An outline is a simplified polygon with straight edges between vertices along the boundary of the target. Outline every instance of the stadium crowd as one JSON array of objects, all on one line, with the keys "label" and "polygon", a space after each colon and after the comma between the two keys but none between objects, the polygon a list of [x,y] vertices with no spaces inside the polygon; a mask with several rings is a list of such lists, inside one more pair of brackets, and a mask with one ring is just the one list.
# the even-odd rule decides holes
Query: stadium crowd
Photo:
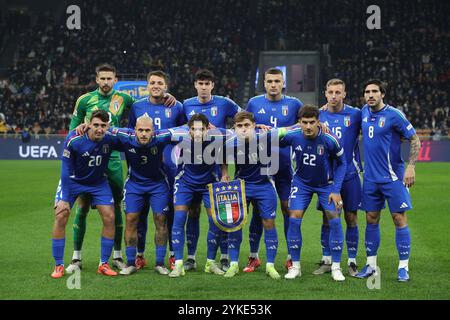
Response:
[{"label": "stadium crowd", "polygon": [[145,74],[148,70],[163,68],[171,77],[170,92],[180,100],[193,95],[193,73],[200,67],[211,68],[218,76],[215,93],[235,99],[243,75],[247,75],[264,46],[257,38],[266,39],[266,49],[293,50],[316,50],[330,54],[330,62],[324,61],[321,74],[323,81],[335,77],[342,78],[348,85],[346,103],[356,106],[363,106],[361,85],[369,78],[378,77],[389,83],[387,101],[401,109],[416,128],[431,130],[431,134],[446,135],[450,122],[449,112],[450,62],[450,42],[447,21],[450,4],[443,1],[421,1],[420,6],[404,6],[401,2],[379,1],[382,25],[380,30],[370,30],[366,27],[368,1],[347,0],[336,2],[277,0],[257,2],[261,13],[255,15],[253,1],[216,1],[213,7],[203,0],[186,1],[157,1],[150,6],[131,1],[103,0],[81,5],[83,16],[81,31],[69,31],[64,24],[49,15],[38,17],[39,25],[32,26],[22,19],[14,24],[3,22],[15,19],[2,18],[1,29],[6,28],[19,39],[17,59],[8,71],[8,78],[0,81],[0,115],[8,132],[15,132],[26,128],[35,133],[66,133],[76,97],[95,87],[93,70],[98,63],[106,62],[114,64],[121,74]]}]

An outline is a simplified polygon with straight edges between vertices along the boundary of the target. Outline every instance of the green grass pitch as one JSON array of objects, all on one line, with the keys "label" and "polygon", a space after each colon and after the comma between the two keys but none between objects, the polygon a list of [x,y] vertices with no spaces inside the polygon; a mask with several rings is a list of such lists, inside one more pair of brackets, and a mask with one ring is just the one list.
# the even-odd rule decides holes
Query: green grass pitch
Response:
[{"label": "green grass pitch", "polygon": [[[0,299],[215,299],[428,299],[450,299],[450,257],[449,253],[450,235],[450,183],[449,179],[450,163],[420,163],[416,169],[417,181],[411,192],[414,208],[409,215],[409,224],[412,234],[412,250],[410,262],[411,282],[398,284],[396,277],[398,259],[395,243],[394,225],[388,211],[383,210],[381,222],[381,245],[379,250],[378,263],[381,269],[381,289],[369,290],[365,281],[348,277],[344,283],[333,282],[330,275],[315,276],[311,274],[321,256],[320,241],[320,231],[321,217],[315,209],[315,199],[303,221],[302,277],[293,281],[282,280],[276,281],[266,277],[263,267],[253,274],[240,273],[234,278],[230,279],[203,273],[206,256],[207,219],[202,211],[201,230],[197,257],[198,270],[178,279],[172,279],[158,275],[149,267],[132,276],[108,278],[96,274],[100,248],[100,219],[97,212],[92,210],[88,219],[83,255],[83,270],[81,276],[81,289],[68,289],[65,283],[69,276],[56,280],[49,278],[53,265],[51,250],[51,232],[53,221],[53,200],[59,176],[59,161],[0,161],[0,236],[0,262],[2,269]],[[279,213],[277,224],[280,243],[275,265],[281,274],[286,274],[283,265],[287,253],[282,224],[282,217]],[[364,214],[359,212],[360,240],[357,260],[360,266],[365,263],[364,240],[365,221]],[[65,259],[67,265],[71,260],[73,210],[67,229]],[[146,255],[150,258],[150,266],[154,264],[153,224],[147,239]],[[241,270],[245,264],[248,253],[248,224],[245,228],[240,263]],[[265,257],[265,248],[262,240],[260,254],[264,265]],[[346,247],[343,256],[343,267],[347,258]]]}]

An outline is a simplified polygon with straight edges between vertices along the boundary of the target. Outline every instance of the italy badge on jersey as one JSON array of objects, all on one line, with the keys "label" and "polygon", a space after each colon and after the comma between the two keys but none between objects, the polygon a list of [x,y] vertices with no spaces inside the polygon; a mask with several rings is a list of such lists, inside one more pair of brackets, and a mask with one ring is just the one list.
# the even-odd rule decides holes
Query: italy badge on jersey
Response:
[{"label": "italy badge on jersey", "polygon": [[219,229],[226,232],[233,232],[242,229],[247,220],[247,208],[245,192],[245,182],[240,179],[225,183],[221,182],[208,184],[208,188],[210,197],[212,216],[214,222]]},{"label": "italy badge on jersey", "polygon": [[171,115],[172,113],[170,108],[166,108],[165,111],[165,117],[167,118],[171,118]]},{"label": "italy badge on jersey", "polygon": [[282,106],[282,114],[283,116],[287,116],[288,114],[288,106],[286,105],[287,106]]},{"label": "italy badge on jersey", "polygon": [[350,116],[345,116],[344,119],[344,125],[345,127],[349,127],[351,123],[350,118]]},{"label": "italy badge on jersey", "polygon": [[104,144],[102,148],[103,153],[105,154],[109,153],[110,147],[109,149],[109,144]]},{"label": "italy badge on jersey", "polygon": [[218,108],[216,107],[212,107],[211,110],[211,116],[217,116],[218,112]]},{"label": "italy badge on jersey", "polygon": [[317,154],[319,155],[323,155],[324,153],[324,146],[322,145],[318,145],[317,148]]},{"label": "italy badge on jersey", "polygon": [[385,117],[380,117],[378,124],[380,128],[384,127],[386,119]]}]

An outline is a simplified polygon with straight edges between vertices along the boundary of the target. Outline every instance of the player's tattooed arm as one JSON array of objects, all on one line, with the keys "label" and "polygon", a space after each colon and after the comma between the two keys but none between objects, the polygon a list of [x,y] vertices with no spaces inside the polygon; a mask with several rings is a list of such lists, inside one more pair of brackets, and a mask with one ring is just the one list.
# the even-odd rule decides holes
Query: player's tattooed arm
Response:
[{"label": "player's tattooed arm", "polygon": [[164,105],[168,107],[173,107],[175,106],[177,101],[175,97],[169,93],[165,93],[164,96]]},{"label": "player's tattooed arm", "polygon": [[415,164],[418,158],[419,153],[421,145],[420,140],[417,134],[416,134],[411,138],[410,143],[410,149],[408,165],[406,169],[404,179],[403,181],[406,187],[410,187],[414,185],[415,181]]}]

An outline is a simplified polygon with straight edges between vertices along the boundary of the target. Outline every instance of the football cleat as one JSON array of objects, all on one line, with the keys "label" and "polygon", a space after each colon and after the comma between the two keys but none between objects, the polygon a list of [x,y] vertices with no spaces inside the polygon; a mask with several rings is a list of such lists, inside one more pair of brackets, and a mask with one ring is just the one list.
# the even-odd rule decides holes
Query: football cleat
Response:
[{"label": "football cleat", "polygon": [[137,270],[136,266],[127,266],[119,272],[121,276],[122,275],[130,275],[137,272]]},{"label": "football cleat", "polygon": [[169,258],[169,266],[171,270],[173,270],[175,266],[175,256],[171,255]]},{"label": "football cleat", "polygon": [[325,263],[325,261],[321,260],[318,264],[319,266],[320,267],[313,271],[313,275],[318,276],[322,274],[331,272],[331,264]]},{"label": "football cleat", "polygon": [[229,269],[230,265],[229,260],[225,258],[220,260],[220,267],[222,270],[226,272]]},{"label": "football cleat", "polygon": [[217,266],[217,265],[215,261],[207,261],[206,265],[205,266],[205,272],[208,273],[212,273],[218,275],[224,275],[225,272]]},{"label": "football cleat", "polygon": [[122,258],[115,258],[117,259],[113,259],[113,267],[114,267],[120,270],[123,270],[127,268],[127,264],[125,263],[124,262]]},{"label": "football cleat", "polygon": [[135,263],[137,270],[143,269],[146,265],[147,267],[147,262],[145,258],[141,255],[137,255],[135,261]]},{"label": "football cleat", "polygon": [[286,279],[294,279],[298,277],[301,277],[301,268],[294,267],[293,264],[289,269],[287,274],[283,277]]},{"label": "football cleat", "polygon": [[171,272],[163,265],[156,265],[155,267],[155,271],[161,275],[167,275]]},{"label": "football cleat", "polygon": [[193,259],[189,259],[191,258],[187,259],[185,263],[184,264],[184,268],[186,271],[195,270],[197,266],[196,261]]},{"label": "football cleat", "polygon": [[331,271],[332,279],[336,281],[344,281],[345,279],[344,274],[343,276],[341,268],[337,268],[339,269],[335,269]]},{"label": "football cleat", "polygon": [[287,259],[285,263],[285,266],[286,270],[289,270],[293,264],[292,263],[292,259]]},{"label": "football cleat", "polygon": [[82,264],[81,260],[73,259],[70,265],[66,268],[66,272],[69,274],[71,274],[76,271],[82,269]]},{"label": "football cleat", "polygon": [[348,266],[348,272],[350,276],[355,277],[357,274],[358,273],[357,266],[354,262],[351,262]]},{"label": "football cleat", "polygon": [[169,273],[169,277],[174,278],[182,276],[186,275],[185,274],[185,272],[183,262],[182,262],[178,264],[175,264],[174,269]]},{"label": "football cleat", "polygon": [[224,275],[224,277],[229,278],[233,277],[239,273],[239,266],[236,264],[230,266]]},{"label": "football cleat", "polygon": [[64,276],[64,265],[58,265],[56,266],[55,267],[53,273],[52,272],[51,277],[55,279],[60,278]]},{"label": "football cleat", "polygon": [[108,276],[116,276],[119,274],[111,268],[107,262],[106,262],[102,264],[98,267],[97,273],[100,274]]},{"label": "football cleat", "polygon": [[276,280],[281,278],[280,274],[277,271],[274,266],[268,266],[270,267],[266,267],[266,274],[270,276],[272,279],[276,279]]},{"label": "football cleat", "polygon": [[408,282],[410,278],[409,277],[409,273],[407,269],[405,268],[401,268],[399,269],[398,270],[398,275],[397,280],[400,282]]},{"label": "football cleat", "polygon": [[369,265],[366,265],[360,272],[355,275],[355,277],[360,278],[367,278],[374,274],[376,274],[376,269],[375,269]]},{"label": "football cleat", "polygon": [[257,258],[249,257],[247,265],[243,270],[243,271],[248,273],[253,272],[259,267],[261,263],[259,259]]}]

